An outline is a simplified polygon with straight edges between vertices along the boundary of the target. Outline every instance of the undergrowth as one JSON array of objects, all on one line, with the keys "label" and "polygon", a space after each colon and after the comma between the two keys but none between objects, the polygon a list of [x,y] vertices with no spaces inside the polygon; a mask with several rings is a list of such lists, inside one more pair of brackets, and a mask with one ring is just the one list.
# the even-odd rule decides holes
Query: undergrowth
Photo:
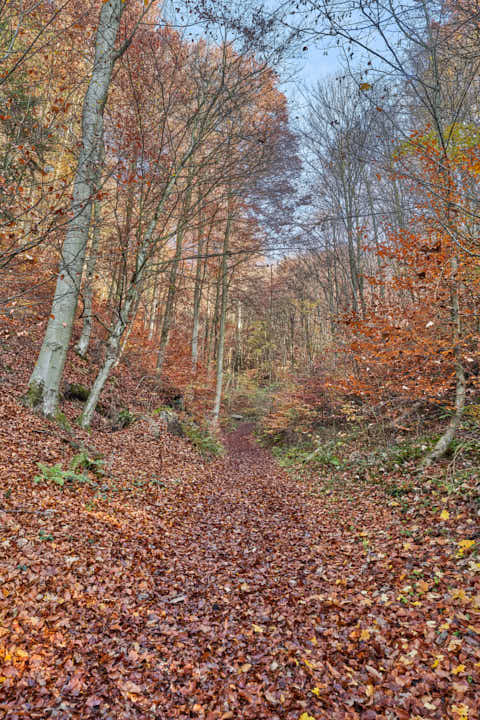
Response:
[{"label": "undergrowth", "polygon": [[[301,479],[316,475],[328,477],[334,482],[342,482],[347,475],[354,482],[366,482],[383,485],[387,495],[400,500],[410,492],[409,485],[413,481],[416,486],[440,490],[449,494],[465,492],[466,487],[480,505],[480,490],[470,482],[480,474],[480,439],[478,431],[478,423],[470,418],[465,418],[457,438],[453,441],[445,458],[426,474],[420,474],[420,462],[434,446],[439,436],[436,432],[400,437],[385,433],[383,427],[376,436],[371,427],[359,424],[352,424],[336,434],[332,427],[329,435],[323,427],[323,435],[311,435],[305,440],[297,444],[275,444],[271,450],[278,463],[296,478]],[[263,445],[267,443],[263,435]]]},{"label": "undergrowth", "polygon": [[186,420],[181,423],[184,434],[192,444],[204,457],[209,458],[224,456],[225,450],[222,444],[218,438],[214,436],[206,425],[200,425],[190,420]]},{"label": "undergrowth", "polygon": [[97,477],[104,475],[104,461],[100,459],[95,459],[90,457],[87,452],[81,451],[72,458],[67,469],[64,469],[59,463],[49,466],[41,462],[37,463],[40,473],[34,477],[34,484],[45,482],[52,483],[62,487],[67,483],[76,484],[94,484],[89,476],[83,472],[78,472],[78,470],[83,470],[93,472]]}]

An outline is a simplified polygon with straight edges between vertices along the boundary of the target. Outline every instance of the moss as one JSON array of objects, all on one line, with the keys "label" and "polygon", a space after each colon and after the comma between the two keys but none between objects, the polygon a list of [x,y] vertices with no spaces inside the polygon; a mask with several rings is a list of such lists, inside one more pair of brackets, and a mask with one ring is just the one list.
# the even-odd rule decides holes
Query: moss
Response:
[{"label": "moss", "polygon": [[137,418],[134,414],[130,412],[128,408],[122,408],[119,412],[116,419],[115,425],[122,429],[127,427],[134,423]]},{"label": "moss", "polygon": [[79,383],[69,383],[66,388],[65,393],[65,397],[69,399],[74,399],[79,400],[83,402],[87,401],[90,393],[89,389],[83,385]]},{"label": "moss", "polygon": [[57,410],[55,414],[55,417],[53,418],[58,425],[65,430],[69,432],[71,431],[71,426],[66,416],[62,411],[58,410]]},{"label": "moss", "polygon": [[32,381],[30,384],[26,394],[22,398],[22,403],[26,406],[35,409],[41,405],[43,397],[43,384],[35,381]]}]

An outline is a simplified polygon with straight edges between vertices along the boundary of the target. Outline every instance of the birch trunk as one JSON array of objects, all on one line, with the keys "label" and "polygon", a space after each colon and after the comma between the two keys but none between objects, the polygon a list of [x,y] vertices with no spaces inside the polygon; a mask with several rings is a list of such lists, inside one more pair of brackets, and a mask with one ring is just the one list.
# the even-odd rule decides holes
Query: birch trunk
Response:
[{"label": "birch trunk", "polygon": [[55,416],[57,412],[59,389],[71,336],[78,299],[91,218],[91,207],[100,156],[101,139],[103,135],[103,114],[110,84],[113,66],[118,55],[115,46],[121,19],[125,4],[122,0],[108,0],[102,4],[96,37],[95,58],[91,76],[85,96],[82,113],[82,145],[74,180],[71,214],[62,251],[56,287],[49,320],[42,347],[30,379],[27,400],[32,406],[39,407],[45,416]]}]

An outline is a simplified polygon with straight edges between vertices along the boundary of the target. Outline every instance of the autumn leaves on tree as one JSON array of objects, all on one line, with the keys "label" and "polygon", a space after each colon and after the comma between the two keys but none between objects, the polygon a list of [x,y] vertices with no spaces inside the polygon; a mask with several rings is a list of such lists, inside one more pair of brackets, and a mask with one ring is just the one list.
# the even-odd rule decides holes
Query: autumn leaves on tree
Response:
[{"label": "autumn leaves on tree", "polygon": [[[444,406],[453,414],[427,463],[443,454],[452,441],[467,406],[474,405],[478,361],[477,210],[478,137],[474,97],[478,81],[477,16],[469,4],[416,3],[400,17],[392,7],[351,5],[375,40],[369,58],[355,57],[355,48],[369,52],[355,22],[347,21],[336,4],[305,2],[291,16],[298,36],[324,34],[350,45],[352,55],[342,75],[312,88],[298,128],[288,121],[286,97],[279,90],[270,44],[272,28],[289,25],[278,7],[268,22],[257,13],[257,29],[249,34],[232,9],[221,26],[212,3],[189,7],[216,39],[188,38],[167,21],[163,4],[110,0],[79,8],[74,2],[50,9],[12,3],[2,4],[2,160],[0,181],[2,224],[1,268],[7,281],[3,301],[7,306],[43,304],[38,318],[48,318],[44,338],[26,393],[27,402],[48,417],[57,417],[68,350],[99,361],[98,372],[79,421],[88,428],[111,371],[131,351],[162,384],[175,387],[216,426],[225,392],[253,382],[279,392],[277,405],[302,406],[313,417],[346,404],[389,403],[401,417],[407,405]],[[396,53],[388,40],[395,27],[403,48]],[[323,19],[325,25],[307,25],[312,12]],[[273,407],[272,428],[285,420]]]},{"label": "autumn leaves on tree", "polygon": [[[217,366],[213,422],[218,420],[223,382],[223,350],[229,285],[239,266],[260,249],[244,197],[255,178],[268,172],[269,160],[285,121],[285,100],[275,87],[275,78],[269,66],[250,55],[237,54],[231,41],[208,45],[203,40],[189,44],[161,21],[161,6],[109,1],[90,8],[86,19],[95,31],[87,34],[92,50],[91,61],[82,63],[89,82],[81,106],[58,102],[53,113],[65,113],[59,126],[76,136],[78,151],[67,171],[61,145],[51,149],[54,177],[63,174],[63,194],[54,183],[34,203],[48,204],[53,193],[63,204],[56,212],[66,218],[55,234],[60,244],[60,258],[53,301],[44,340],[30,382],[26,401],[50,417],[56,417],[62,377],[79,304],[83,328],[75,349],[85,358],[96,319],[104,326],[105,357],[79,422],[88,427],[101,392],[136,323],[148,324],[150,340],[159,339],[154,365],[159,376],[164,371],[181,281],[191,269],[195,269],[193,330],[191,339],[190,382],[201,372],[199,353],[200,311],[210,300],[204,295],[213,278],[217,288],[213,320],[205,320],[205,331],[213,321],[215,338],[213,357]],[[13,244],[6,256],[9,261],[31,246],[12,233]],[[53,259],[51,242],[42,242],[31,263]],[[42,169],[31,176],[32,200],[46,171]],[[209,338],[205,337],[203,351],[208,367],[212,361]],[[77,92],[71,84],[58,88],[59,97]],[[35,33],[27,21],[20,33]],[[72,178],[71,201],[68,196],[68,178]],[[81,125],[74,113],[81,111]],[[47,21],[55,24],[57,14]]]}]

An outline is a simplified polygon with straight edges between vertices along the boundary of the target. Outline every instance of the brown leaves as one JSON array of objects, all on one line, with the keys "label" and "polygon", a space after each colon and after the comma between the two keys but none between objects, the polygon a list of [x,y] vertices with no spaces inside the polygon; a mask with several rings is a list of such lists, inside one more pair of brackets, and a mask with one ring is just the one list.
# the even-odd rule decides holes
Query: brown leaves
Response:
[{"label": "brown leaves", "polygon": [[[118,434],[93,433],[87,439],[112,461],[103,499],[89,488],[63,489],[31,484],[36,462],[65,462],[65,447],[56,431],[38,435],[32,452],[32,432],[46,427],[12,400],[1,407],[3,448],[0,459],[11,494],[1,503],[42,512],[18,515],[0,511],[5,566],[0,603],[0,692],[7,717],[28,713],[42,717],[54,707],[73,720],[109,716],[124,720],[158,717],[171,719],[236,720],[323,718],[342,720],[388,717],[469,720],[478,717],[479,647],[478,618],[479,576],[473,527],[466,507],[462,519],[452,503],[444,504],[450,519],[438,522],[443,504],[434,510],[411,502],[412,513],[405,517],[378,485],[357,485],[345,476],[345,489],[329,489],[329,494],[319,493],[320,477],[298,483],[281,473],[266,451],[259,449],[242,431],[227,438],[230,457],[205,466],[184,441],[168,437],[152,440],[140,423]],[[132,484],[132,478],[145,479],[161,475],[162,491]],[[162,443],[165,468],[158,471],[156,443]]]}]

